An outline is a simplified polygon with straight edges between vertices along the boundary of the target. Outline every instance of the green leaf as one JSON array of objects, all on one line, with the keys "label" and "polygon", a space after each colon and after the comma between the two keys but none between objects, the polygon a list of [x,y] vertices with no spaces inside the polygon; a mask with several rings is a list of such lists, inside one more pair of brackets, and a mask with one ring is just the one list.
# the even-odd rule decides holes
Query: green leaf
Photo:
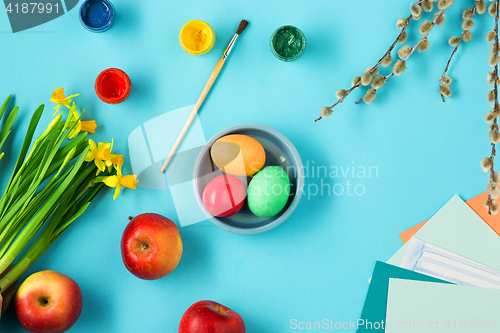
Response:
[{"label": "green leaf", "polygon": [[7,106],[9,103],[12,96],[13,95],[9,95],[3,104],[0,108],[0,119],[2,119],[2,117],[7,107]]},{"label": "green leaf", "polygon": [[18,113],[19,107],[16,106],[11,112],[4,125],[3,128],[0,133],[0,149],[1,149],[5,142],[8,136],[11,132],[11,128],[16,118]]}]

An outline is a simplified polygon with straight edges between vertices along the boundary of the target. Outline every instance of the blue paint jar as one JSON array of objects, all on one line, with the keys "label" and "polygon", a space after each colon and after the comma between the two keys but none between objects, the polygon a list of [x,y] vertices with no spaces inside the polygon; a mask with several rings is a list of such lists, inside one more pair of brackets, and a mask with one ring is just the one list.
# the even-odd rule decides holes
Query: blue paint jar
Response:
[{"label": "blue paint jar", "polygon": [[103,32],[109,29],[112,25],[114,21],[115,17],[115,11],[114,7],[110,1],[106,0],[85,0],[80,8],[80,15],[79,15],[81,24],[88,30],[92,32]]}]

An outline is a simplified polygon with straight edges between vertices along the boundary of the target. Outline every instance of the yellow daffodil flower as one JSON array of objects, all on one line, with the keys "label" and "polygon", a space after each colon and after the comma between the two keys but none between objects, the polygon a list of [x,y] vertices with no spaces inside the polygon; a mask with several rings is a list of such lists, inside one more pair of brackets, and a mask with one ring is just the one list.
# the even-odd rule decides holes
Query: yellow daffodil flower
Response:
[{"label": "yellow daffodil flower", "polygon": [[58,112],[61,105],[63,105],[69,108],[70,108],[71,98],[78,96],[80,94],[77,94],[66,97],[64,93],[64,88],[56,88],[54,92],[52,93],[50,101],[55,103],[59,105],[53,108],[57,111],[53,114],[55,115]]},{"label": "yellow daffodil flower", "polygon": [[[95,130],[97,126],[95,120],[85,121],[77,120],[81,117],[76,109],[73,113],[72,119],[70,125],[71,127],[75,121],[79,121],[77,123],[71,132],[68,137],[68,139],[72,139],[74,138],[81,132],[95,133]],[[74,107],[75,103],[73,103]]]},{"label": "yellow daffodil flower", "polygon": [[110,151],[111,144],[106,142],[105,143],[99,142],[97,146],[94,141],[90,139],[89,142],[90,148],[85,159],[86,162],[90,162],[93,160],[96,165],[98,169],[96,174],[97,176],[100,172],[104,172],[106,168],[106,163],[105,161],[109,159],[111,154]]},{"label": "yellow daffodil flower", "polygon": [[[122,166],[124,157],[123,155],[119,155],[110,153],[109,156],[109,157],[105,162],[106,166],[108,167],[108,171],[111,172],[113,165]],[[110,147],[110,151],[112,151],[114,142],[113,138]]]},{"label": "yellow daffodil flower", "polygon": [[137,185],[138,181],[137,177],[134,175],[122,175],[121,166],[115,166],[116,171],[117,169],[117,174],[112,176],[105,177],[103,181],[106,185],[110,187],[115,188],[115,191],[113,199],[115,200],[119,195],[122,186],[128,188],[135,189]]}]

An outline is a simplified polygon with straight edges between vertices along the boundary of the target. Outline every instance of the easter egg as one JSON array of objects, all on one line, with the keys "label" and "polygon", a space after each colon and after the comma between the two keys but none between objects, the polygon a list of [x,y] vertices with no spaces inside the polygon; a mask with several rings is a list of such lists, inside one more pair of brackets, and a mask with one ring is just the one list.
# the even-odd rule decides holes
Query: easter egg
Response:
[{"label": "easter egg", "polygon": [[275,166],[271,166],[265,168],[257,173],[250,182],[248,189],[248,205],[252,213],[260,217],[264,217],[265,218],[274,216],[281,212],[285,206],[288,200],[290,192],[290,181],[288,175],[282,168]]},{"label": "easter egg", "polygon": [[243,207],[247,193],[246,188],[242,181],[235,177],[230,175],[220,175],[209,182],[203,191],[202,200],[205,207],[210,214],[219,217],[227,217],[235,214]]},{"label": "easter egg", "polygon": [[233,134],[219,138],[212,146],[211,151],[211,156],[214,163],[218,168],[228,174],[239,177],[250,176],[255,174],[264,166],[266,159],[265,151],[262,145],[255,139],[247,135]]}]

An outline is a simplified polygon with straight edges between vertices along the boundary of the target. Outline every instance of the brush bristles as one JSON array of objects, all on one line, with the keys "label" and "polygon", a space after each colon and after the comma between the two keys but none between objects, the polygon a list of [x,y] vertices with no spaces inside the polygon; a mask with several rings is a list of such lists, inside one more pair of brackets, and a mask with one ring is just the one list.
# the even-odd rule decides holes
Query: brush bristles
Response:
[{"label": "brush bristles", "polygon": [[242,33],[244,29],[248,26],[248,21],[244,20],[243,19],[240,23],[240,24],[236,33],[237,35],[238,33],[238,35]]}]

